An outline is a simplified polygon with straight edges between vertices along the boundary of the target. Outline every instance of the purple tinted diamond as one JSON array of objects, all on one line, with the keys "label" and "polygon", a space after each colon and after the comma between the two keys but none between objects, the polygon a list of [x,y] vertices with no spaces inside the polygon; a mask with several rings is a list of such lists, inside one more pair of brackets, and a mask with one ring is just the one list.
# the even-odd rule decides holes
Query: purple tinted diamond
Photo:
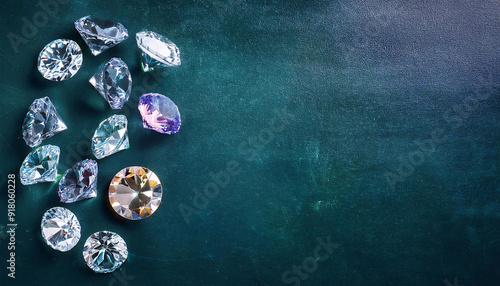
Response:
[{"label": "purple tinted diamond", "polygon": [[178,132],[181,122],[180,114],[178,108],[172,100],[163,95],[155,93],[150,93],[140,96],[138,108],[143,119],[143,127],[149,129],[165,134],[173,134]]}]

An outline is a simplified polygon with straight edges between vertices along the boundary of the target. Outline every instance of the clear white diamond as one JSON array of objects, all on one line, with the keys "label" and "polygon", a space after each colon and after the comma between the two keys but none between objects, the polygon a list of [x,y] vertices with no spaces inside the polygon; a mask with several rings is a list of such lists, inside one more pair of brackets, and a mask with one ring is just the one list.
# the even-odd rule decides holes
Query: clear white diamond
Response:
[{"label": "clear white diamond", "polygon": [[105,157],[113,154],[122,150],[129,148],[129,141],[127,127],[127,118],[123,115],[113,115],[100,123],[93,136],[92,141],[92,149],[93,153],[97,159],[101,159]]},{"label": "clear white diamond", "polygon": [[44,78],[54,81],[60,81],[68,79],[74,76],[80,68],[83,60],[82,51],[76,42],[66,39],[58,39],[49,43],[43,48],[38,57],[38,69]]},{"label": "clear white diamond", "polygon": [[42,143],[42,141],[68,128],[65,125],[48,96],[43,98],[35,99],[33,103],[30,105],[29,110],[26,115],[22,126],[23,138],[28,146],[33,147],[37,146]]},{"label": "clear white diamond", "polygon": [[79,241],[81,234],[81,227],[79,221],[73,213],[67,209],[62,207],[54,207],[45,212],[42,218],[41,225],[41,230],[42,236],[45,242],[54,249],[64,252],[68,251],[74,247]]},{"label": "clear white diamond", "polygon": [[89,268],[98,273],[108,273],[112,272],[121,266],[126,260],[128,256],[127,246],[122,237],[115,233],[110,231],[101,231],[93,234],[86,240],[83,250],[83,257]]},{"label": "clear white diamond", "polygon": [[57,180],[57,169],[59,160],[60,150],[59,146],[49,145],[45,145],[39,147],[27,155],[22,164],[20,170],[20,177],[22,185],[28,185],[43,182],[52,182]]},{"label": "clear white diamond", "polygon": [[104,98],[109,104],[112,109],[121,109],[126,101],[129,99],[132,84],[132,80],[128,66],[119,58],[113,58],[105,64],[101,66],[99,70],[89,81]]},{"label": "clear white diamond", "polygon": [[118,44],[128,38],[128,30],[120,23],[108,20],[96,18],[91,16],[85,16],[75,22],[75,27],[89,47],[93,55],[96,56],[106,50]]},{"label": "clear white diamond", "polygon": [[144,31],[136,34],[137,45],[141,50],[142,67],[145,72],[153,70],[153,69],[171,66],[176,66],[181,64],[179,48],[174,43],[163,36],[151,31]]}]

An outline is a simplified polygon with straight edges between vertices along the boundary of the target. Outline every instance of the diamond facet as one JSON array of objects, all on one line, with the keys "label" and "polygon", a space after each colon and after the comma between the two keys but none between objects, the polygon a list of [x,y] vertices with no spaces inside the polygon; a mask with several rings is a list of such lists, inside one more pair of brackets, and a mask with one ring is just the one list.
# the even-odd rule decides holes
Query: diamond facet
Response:
[{"label": "diamond facet", "polygon": [[85,199],[92,198],[97,196],[97,179],[98,169],[97,162],[90,159],[86,159],[75,164],[64,173],[59,183],[59,190],[58,192],[61,202],[70,203]]},{"label": "diamond facet", "polygon": [[123,115],[113,115],[100,123],[95,132],[92,139],[92,149],[93,153],[97,159],[101,159],[105,157],[113,154],[122,150],[129,148],[129,141],[127,129],[127,118]]},{"label": "diamond facet", "polygon": [[20,170],[20,177],[22,185],[29,185],[41,182],[52,182],[57,180],[57,168],[59,160],[60,150],[59,146],[49,145],[46,145],[39,147],[27,155],[22,164]]},{"label": "diamond facet", "polygon": [[119,58],[113,58],[108,62],[101,66],[99,70],[89,81],[104,98],[109,104],[112,109],[121,109],[125,103],[129,98],[132,84],[132,80],[128,66]]},{"label": "diamond facet", "polygon": [[172,66],[176,66],[181,64],[179,48],[175,44],[163,36],[151,31],[144,31],[136,34],[136,39],[138,47],[141,49],[142,67],[145,72],[158,68]]},{"label": "diamond facet", "polygon": [[68,251],[74,247],[79,241],[81,234],[81,226],[76,216],[72,212],[65,208],[61,207],[55,207],[46,211],[42,217],[41,226],[41,230],[42,236],[45,242],[54,249],[64,252]]},{"label": "diamond facet", "polygon": [[128,30],[120,23],[108,20],[101,19],[90,16],[85,16],[75,22],[75,27],[89,47],[93,55],[96,56],[106,50],[117,45],[118,44],[128,38]]},{"label": "diamond facet", "polygon": [[178,108],[172,100],[163,95],[155,93],[150,93],[140,96],[138,108],[143,119],[143,127],[149,129],[154,130],[160,133],[171,134],[178,132],[181,122],[180,114]]},{"label": "diamond facet", "polygon": [[22,128],[23,138],[28,146],[34,147],[42,143],[42,141],[66,129],[68,129],[57,112],[49,97],[45,97],[43,98],[35,99],[33,103],[30,105],[29,110],[25,117]]},{"label": "diamond facet", "polygon": [[126,260],[128,256],[127,246],[122,237],[115,233],[110,231],[101,231],[93,234],[86,240],[83,250],[83,256],[85,261],[90,268],[97,273],[109,273],[119,268]]},{"label": "diamond facet", "polygon": [[144,167],[133,166],[125,168],[118,172],[112,180],[109,189],[109,200],[112,207],[119,215],[127,219],[134,220],[139,220],[148,217],[156,211],[161,203],[162,195],[162,188],[160,180],[155,173]]},{"label": "diamond facet", "polygon": [[66,39],[58,39],[49,43],[43,48],[38,57],[38,69],[44,78],[54,81],[60,81],[68,79],[74,76],[81,67],[83,58],[81,49],[76,42]]}]

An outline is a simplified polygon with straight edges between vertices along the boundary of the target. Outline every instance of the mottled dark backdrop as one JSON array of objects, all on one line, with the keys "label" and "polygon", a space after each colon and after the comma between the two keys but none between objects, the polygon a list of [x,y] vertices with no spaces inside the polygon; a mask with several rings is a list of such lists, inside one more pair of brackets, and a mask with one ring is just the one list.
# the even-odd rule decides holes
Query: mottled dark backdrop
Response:
[{"label": "mottled dark backdrop", "polygon": [[[2,191],[0,198],[0,285],[418,285],[453,286],[500,285],[500,88],[500,2],[496,0],[445,1],[276,1],[230,0],[208,1],[62,1],[58,2],[42,0],[38,5],[35,1],[8,1],[0,8],[0,121],[0,179]],[[49,95],[69,129],[44,142],[61,147],[60,173],[77,161],[94,155],[89,152],[89,138],[100,121],[116,112],[128,116],[131,148],[99,161],[98,198],[65,205],[78,216],[82,225],[82,239],[74,249],[64,254],[44,246],[39,229],[41,216],[49,207],[58,206],[57,184],[16,185],[16,280],[7,277],[7,173],[18,173],[21,162],[30,150],[21,138],[21,125],[28,107],[35,98]],[[108,182],[117,171],[129,165],[142,165],[158,173],[166,189],[163,204],[153,216],[143,221],[126,222],[114,216],[106,201]],[[85,266],[81,252],[85,239],[93,232],[106,229],[120,233],[127,243],[131,255],[120,271],[106,275],[96,275]],[[36,70],[36,57],[45,44],[59,37],[77,40],[84,52],[84,64],[76,76],[64,82],[48,82]],[[131,68],[135,87],[129,104],[121,111],[113,111],[87,81],[100,64],[114,57],[121,57]],[[184,121],[179,133],[169,137],[142,128],[135,102],[143,92],[158,92],[170,96],[179,107]],[[128,40],[94,58],[72,25],[75,20],[88,14],[122,22],[132,35]],[[134,35],[147,28],[168,37],[180,47],[182,66],[147,74],[142,73]],[[220,191],[209,199],[200,195],[207,185]]]}]

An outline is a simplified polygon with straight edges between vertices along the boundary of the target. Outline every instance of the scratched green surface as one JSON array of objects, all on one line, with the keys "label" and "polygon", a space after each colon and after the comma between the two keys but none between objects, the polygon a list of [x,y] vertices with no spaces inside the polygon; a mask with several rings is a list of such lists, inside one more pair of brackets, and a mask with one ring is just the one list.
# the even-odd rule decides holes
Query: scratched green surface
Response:
[{"label": "scratched green surface", "polygon": [[[233,0],[209,1],[142,1],[72,1],[60,5],[44,24],[43,7],[34,1],[8,1],[0,8],[0,142],[2,194],[0,198],[0,285],[500,285],[500,190],[499,169],[500,125],[499,98],[500,30],[498,1],[271,1]],[[131,148],[99,161],[98,198],[67,205],[58,202],[56,182],[25,186],[16,181],[16,279],[7,278],[7,173],[17,173],[22,160],[30,151],[21,137],[21,125],[29,105],[36,98],[49,95],[69,129],[43,142],[61,147],[60,175],[77,160],[94,157],[89,151],[89,138],[101,120],[115,113],[128,116]],[[165,188],[162,206],[153,216],[143,221],[124,221],[114,216],[106,199],[108,183],[117,170],[133,165],[146,166],[158,174]],[[116,231],[127,241],[130,257],[116,274],[98,275],[86,268],[81,252],[86,237],[98,230]],[[65,82],[47,82],[36,70],[36,57],[45,44],[57,38],[72,38],[82,47],[84,61],[80,72]],[[88,81],[100,64],[114,57],[121,57],[131,69],[134,86],[130,104],[120,111],[112,111]],[[135,101],[142,92],[157,92],[169,96],[179,107],[183,119],[180,133],[168,137],[142,128]],[[42,214],[52,206],[66,206],[78,216],[82,226],[82,238],[75,248],[66,253],[56,252],[42,243],[39,227]],[[167,36],[180,47],[182,65],[149,74],[142,73],[134,34],[146,28]],[[86,14],[123,22],[131,38],[94,58],[72,25],[75,20]],[[205,207],[195,194],[214,180],[210,174],[229,169],[236,171]],[[320,239],[328,239],[337,246],[327,259],[308,266]],[[418,140],[427,140],[438,134],[428,152],[420,154]],[[26,21],[38,23],[37,31],[22,31]],[[9,32],[26,38],[22,44],[9,41]],[[416,168],[403,164],[410,157]],[[182,212],[201,207],[196,213]]]}]

